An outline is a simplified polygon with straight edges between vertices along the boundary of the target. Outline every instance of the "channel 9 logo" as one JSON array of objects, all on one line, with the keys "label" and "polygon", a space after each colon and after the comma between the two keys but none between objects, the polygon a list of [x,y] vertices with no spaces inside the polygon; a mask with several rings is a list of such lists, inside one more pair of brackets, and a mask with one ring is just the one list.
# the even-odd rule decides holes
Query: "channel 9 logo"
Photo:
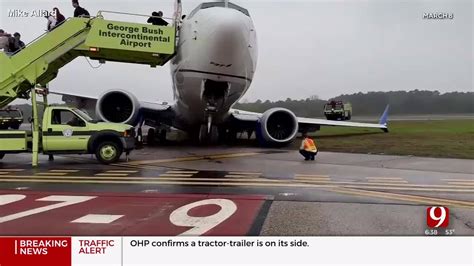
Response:
[{"label": "channel 9 logo", "polygon": [[446,207],[432,206],[434,207],[428,207],[427,210],[427,226],[430,228],[447,228],[449,224],[449,209]]}]

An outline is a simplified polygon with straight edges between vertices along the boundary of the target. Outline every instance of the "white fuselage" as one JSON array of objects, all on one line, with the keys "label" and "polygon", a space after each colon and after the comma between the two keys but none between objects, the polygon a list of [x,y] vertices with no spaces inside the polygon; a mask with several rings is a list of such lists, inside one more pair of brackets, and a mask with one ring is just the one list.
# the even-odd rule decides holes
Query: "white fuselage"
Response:
[{"label": "white fuselage", "polygon": [[255,29],[251,18],[237,9],[222,7],[210,7],[212,8],[197,9],[191,13],[184,19],[179,32],[179,40],[176,57],[171,61],[171,71],[173,83],[174,96],[176,103],[174,107],[176,115],[175,126],[179,128],[190,128],[206,122],[208,114],[209,98],[213,98],[212,103],[216,106],[216,110],[213,114],[213,124],[224,123],[229,114],[229,110],[243,95],[248,89],[252,81],[255,72],[257,59],[257,45]]}]

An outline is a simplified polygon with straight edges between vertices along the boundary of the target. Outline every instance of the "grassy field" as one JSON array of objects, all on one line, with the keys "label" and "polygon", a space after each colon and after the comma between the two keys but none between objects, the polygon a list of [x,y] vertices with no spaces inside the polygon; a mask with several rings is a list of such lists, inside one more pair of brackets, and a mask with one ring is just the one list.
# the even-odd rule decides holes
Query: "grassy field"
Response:
[{"label": "grassy field", "polygon": [[[395,121],[389,123],[390,133],[384,133],[380,130],[364,129],[356,129],[337,127],[324,127],[318,132],[313,134],[318,144],[318,148],[322,151],[329,151],[361,153],[403,155],[474,159],[474,120],[470,119],[463,120],[414,121]],[[300,141],[294,141],[294,148],[299,147]]]}]

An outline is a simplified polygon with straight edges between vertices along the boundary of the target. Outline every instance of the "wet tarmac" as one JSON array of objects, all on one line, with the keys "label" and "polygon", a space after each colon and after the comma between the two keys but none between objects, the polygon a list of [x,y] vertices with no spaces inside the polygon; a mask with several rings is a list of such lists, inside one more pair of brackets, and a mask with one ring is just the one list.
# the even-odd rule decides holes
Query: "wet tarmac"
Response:
[{"label": "wet tarmac", "polygon": [[449,207],[450,217],[448,228],[437,228],[438,235],[474,235],[474,165],[472,160],[442,159],[321,152],[314,162],[302,160],[297,152],[288,150],[235,147],[200,147],[168,146],[164,147],[148,147],[133,152],[129,161],[123,160],[116,164],[106,166],[99,164],[92,156],[56,156],[53,162],[48,161],[46,156],[41,156],[40,167],[32,169],[29,154],[7,155],[0,163],[0,235],[246,235],[424,235],[427,228],[427,208],[431,206]]}]

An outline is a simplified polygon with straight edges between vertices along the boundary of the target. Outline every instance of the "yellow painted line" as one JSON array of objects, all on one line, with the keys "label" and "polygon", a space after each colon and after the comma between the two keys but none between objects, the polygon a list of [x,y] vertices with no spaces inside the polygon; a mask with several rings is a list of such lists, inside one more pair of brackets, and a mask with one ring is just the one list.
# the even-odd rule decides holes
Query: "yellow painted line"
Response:
[{"label": "yellow painted line", "polygon": [[465,189],[459,188],[461,189],[440,188],[424,188],[404,187],[389,187],[371,186],[367,186],[347,185],[342,186],[345,188],[350,188],[363,189],[367,190],[368,189],[391,190],[408,191],[414,191],[435,192],[450,192],[469,193],[474,193],[474,189]]},{"label": "yellow painted line", "polygon": [[408,181],[404,180],[369,180],[367,181],[375,183],[377,182],[381,182],[396,183],[409,183]]},{"label": "yellow painted line", "polygon": [[448,182],[448,184],[457,185],[463,185],[470,186],[474,186],[474,182]]},{"label": "yellow painted line", "polygon": [[403,178],[397,177],[367,177],[368,180],[403,180]]},{"label": "yellow painted line", "polygon": [[118,177],[123,176],[128,176],[129,174],[113,173],[97,173],[99,174],[95,174],[95,176],[120,176]]},{"label": "yellow painted line", "polygon": [[108,170],[104,172],[111,173],[136,173],[139,171],[133,170]]},{"label": "yellow painted line", "polygon": [[46,173],[37,173],[34,175],[43,176],[60,176],[67,175],[67,173],[53,173],[50,172]]},{"label": "yellow painted line", "polygon": [[228,174],[226,175],[225,176],[225,177],[232,178],[247,178],[251,177],[255,178],[259,178],[259,176],[255,175],[256,176],[246,175],[240,175]]},{"label": "yellow painted line", "polygon": [[210,159],[221,159],[232,158],[250,156],[259,155],[262,153],[258,153],[255,152],[251,153],[239,153],[227,154],[211,155],[195,156],[166,159],[150,160],[134,161],[127,163],[127,165],[132,165],[151,164],[160,163],[179,162]]},{"label": "yellow painted line", "polygon": [[337,185],[360,185],[377,186],[377,185],[381,186],[394,187],[392,186],[405,187],[419,187],[446,188],[466,188],[465,186],[443,185],[418,184],[409,184],[387,183],[365,182],[354,182],[332,181],[325,181],[313,180],[311,181],[297,180],[304,183],[313,183],[318,184],[325,183],[329,183]]},{"label": "yellow painted line", "polygon": [[453,182],[474,182],[474,179],[441,179],[442,181]]},{"label": "yellow painted line", "polygon": [[190,177],[194,174],[171,174],[165,173],[158,176],[162,177]]},{"label": "yellow painted line", "polygon": [[295,177],[295,180],[310,181],[314,180],[315,181],[325,181],[329,182],[331,179],[328,177]]},{"label": "yellow painted line", "polygon": [[224,183],[220,182],[190,182],[168,181],[155,181],[151,182],[143,181],[130,181],[108,180],[68,180],[60,179],[56,180],[46,179],[0,179],[0,182],[27,182],[50,183],[85,183],[89,184],[93,183],[102,184],[151,184],[174,185],[185,185],[208,186],[232,186],[273,187],[298,187],[309,188],[307,187],[316,188],[332,188],[337,186],[327,185],[318,185],[300,184],[296,184],[262,183],[258,183],[228,182]]},{"label": "yellow painted line", "polygon": [[259,172],[235,172],[231,171],[230,173],[229,171],[229,174],[234,175],[260,175],[263,173]]},{"label": "yellow painted line", "polygon": [[167,171],[166,173],[171,174],[196,174],[200,172],[198,171],[186,171],[182,170],[184,171],[178,170],[180,171],[174,170],[169,170],[171,171]]},{"label": "yellow painted line", "polygon": [[78,172],[81,170],[66,170],[57,169],[53,170],[49,170],[49,172],[57,172],[72,173]]},{"label": "yellow painted line", "polygon": [[285,180],[256,179],[249,178],[245,179],[237,179],[215,178],[200,178],[168,177],[132,177],[110,176],[106,175],[106,176],[95,177],[73,176],[63,176],[59,177],[49,176],[42,177],[34,176],[1,176],[3,177],[12,178],[25,177],[25,180],[31,178],[38,178],[54,180],[65,180],[69,179],[74,180],[72,179],[83,180],[126,180],[133,181],[140,180],[144,181],[148,180],[153,181],[160,181],[164,180],[175,181],[208,181],[231,182],[248,182],[248,181],[252,182],[257,181],[255,182],[280,183],[285,183]]},{"label": "yellow painted line", "polygon": [[293,176],[298,177],[309,177],[324,178],[328,178],[331,176],[327,175],[322,175],[306,174],[296,174]]},{"label": "yellow painted line", "polygon": [[474,208],[474,202],[461,201],[446,199],[434,198],[430,197],[409,195],[404,194],[400,194],[385,192],[379,192],[363,190],[358,189],[342,188],[335,188],[329,190],[338,193],[354,195],[366,197],[374,197],[395,200],[412,202],[419,203],[427,205],[446,205],[459,207],[470,208]]}]

